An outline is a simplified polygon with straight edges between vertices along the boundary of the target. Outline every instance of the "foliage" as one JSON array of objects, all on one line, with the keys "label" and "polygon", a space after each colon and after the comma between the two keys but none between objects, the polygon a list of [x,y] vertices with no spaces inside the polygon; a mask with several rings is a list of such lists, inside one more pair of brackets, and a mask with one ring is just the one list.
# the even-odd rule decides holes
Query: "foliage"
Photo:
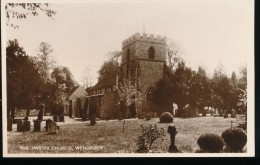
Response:
[{"label": "foliage", "polygon": [[199,67],[197,73],[192,76],[189,91],[189,99],[190,104],[193,109],[197,108],[202,109],[206,106],[209,106],[211,98],[211,90],[209,80],[206,75],[206,71],[201,67]]},{"label": "foliage", "polygon": [[225,142],[227,146],[227,150],[231,152],[242,152],[244,146],[246,145],[247,141],[247,136],[245,132],[241,129],[235,128],[231,128],[233,129],[228,129],[223,132],[222,135],[221,135]]},{"label": "foliage", "polygon": [[75,80],[74,79],[72,74],[68,68],[66,67],[58,66],[60,67],[55,67],[51,74],[51,77],[54,82],[58,85],[63,85],[64,91],[66,93],[72,89],[76,84]]},{"label": "foliage", "polygon": [[163,123],[169,123],[173,122],[174,119],[171,113],[167,112],[164,112],[160,117],[160,122]]},{"label": "foliage", "polygon": [[42,77],[38,74],[38,70],[35,65],[31,60],[24,50],[19,44],[17,40],[9,40],[7,45],[6,52],[7,74],[7,102],[8,112],[12,111],[12,117],[14,117],[14,108],[22,108],[26,109],[33,108],[37,103],[39,101],[37,96],[42,92],[42,88],[40,88],[43,84]]},{"label": "foliage", "polygon": [[123,79],[123,81],[116,86],[115,87],[117,90],[119,95],[119,99],[124,105],[129,106],[134,102],[136,101],[135,95],[139,93],[139,92],[136,87],[135,83],[134,83],[128,79]]},{"label": "foliage", "polygon": [[25,19],[29,17],[30,16],[38,16],[41,12],[45,14],[49,17],[53,18],[53,17],[56,13],[56,12],[48,8],[50,4],[46,3],[7,3],[5,6],[6,16],[7,20],[6,24],[9,25],[14,28],[18,28],[19,26],[11,22],[12,19]]},{"label": "foliage", "polygon": [[91,87],[93,84],[93,79],[90,73],[91,70],[87,67],[88,68],[84,68],[86,69],[82,72],[82,76],[81,80],[83,84],[83,88],[86,89],[89,87]]},{"label": "foliage", "polygon": [[38,52],[37,56],[33,57],[33,59],[37,67],[42,78],[44,79],[45,83],[50,82],[51,80],[50,74],[54,68],[55,61],[52,55],[53,51],[51,45],[45,42],[41,42],[38,48]]},{"label": "foliage", "polygon": [[163,128],[159,129],[156,124],[151,124],[147,127],[142,126],[144,125],[140,125],[141,129],[141,134],[138,138],[137,144],[138,148],[136,152],[140,153],[141,152],[147,152],[152,149],[152,146],[156,140],[160,140],[162,141],[164,140],[165,132]]},{"label": "foliage", "polygon": [[166,61],[167,65],[171,70],[175,70],[178,65],[178,63],[180,63],[182,59],[181,58],[182,53],[183,55],[183,51],[178,43],[174,41],[170,41],[170,43],[168,45],[166,55]]},{"label": "foliage", "polygon": [[112,77],[110,76],[115,76],[117,74],[118,66],[119,68],[119,63],[117,59],[115,58],[110,58],[109,60],[104,62],[98,72],[98,79],[99,81],[105,78]]},{"label": "foliage", "polygon": [[198,139],[197,142],[200,147],[202,151],[212,153],[218,153],[222,151],[223,149],[224,144],[224,140],[218,135],[212,134],[205,134],[201,135]]}]

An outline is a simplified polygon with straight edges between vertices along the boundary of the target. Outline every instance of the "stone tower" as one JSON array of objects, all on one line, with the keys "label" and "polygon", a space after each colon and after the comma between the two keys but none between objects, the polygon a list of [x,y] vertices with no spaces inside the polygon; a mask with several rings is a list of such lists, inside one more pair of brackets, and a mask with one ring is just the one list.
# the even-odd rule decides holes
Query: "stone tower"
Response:
[{"label": "stone tower", "polygon": [[158,35],[156,37],[152,34],[148,36],[148,35],[144,33],[141,35],[140,33],[136,33],[127,39],[122,43],[122,50],[121,73],[121,77],[130,79],[136,84],[138,88],[141,92],[140,96],[135,96],[139,99],[135,104],[136,109],[137,113],[148,113],[146,112],[152,113],[158,111],[158,108],[154,102],[153,95],[156,84],[159,80],[163,78],[164,72],[164,65],[166,61],[166,57],[167,39],[166,37],[162,37]]}]

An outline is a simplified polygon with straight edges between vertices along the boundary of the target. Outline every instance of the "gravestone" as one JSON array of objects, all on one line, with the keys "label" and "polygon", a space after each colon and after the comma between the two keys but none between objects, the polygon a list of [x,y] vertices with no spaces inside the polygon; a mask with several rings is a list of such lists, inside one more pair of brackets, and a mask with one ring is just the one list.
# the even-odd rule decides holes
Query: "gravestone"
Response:
[{"label": "gravestone", "polygon": [[168,127],[168,131],[166,131],[170,134],[171,142],[171,146],[170,144],[168,152],[172,153],[175,152],[179,152],[179,151],[175,145],[175,137],[177,133],[176,127],[172,125],[171,125],[169,126]]},{"label": "gravestone", "polygon": [[57,124],[55,122],[51,121],[48,123],[48,133],[51,134],[55,134],[57,129]]},{"label": "gravestone", "polygon": [[197,116],[198,118],[199,114],[199,109],[197,108],[195,108],[195,116]]},{"label": "gravestone", "polygon": [[24,131],[24,120],[18,120],[17,123],[17,131],[20,132]]},{"label": "gravestone", "polygon": [[231,116],[232,118],[236,118],[236,115],[237,113],[235,109],[232,109],[231,112]]},{"label": "gravestone", "polygon": [[202,111],[202,116],[206,116],[206,112],[207,112],[204,108]]},{"label": "gravestone", "polygon": [[154,116],[152,117],[157,118],[158,117],[158,113],[156,112],[154,112]]},{"label": "gravestone", "polygon": [[44,113],[45,107],[45,105],[44,104],[40,104],[40,111],[39,111],[37,120],[43,120]]},{"label": "gravestone", "polygon": [[223,116],[223,110],[221,108],[219,111],[219,116]]},{"label": "gravestone", "polygon": [[65,122],[64,118],[64,114],[60,114],[59,117],[59,122]]},{"label": "gravestone", "polygon": [[224,118],[228,118],[228,113],[226,109],[224,111]]},{"label": "gravestone", "polygon": [[7,120],[7,131],[12,131],[12,127],[13,119],[9,116]]},{"label": "gravestone", "polygon": [[31,123],[30,121],[24,121],[24,131],[30,131],[30,127]]},{"label": "gravestone", "polygon": [[41,122],[43,121],[39,120],[34,120],[34,131],[37,132],[41,131]]},{"label": "gravestone", "polygon": [[54,115],[53,118],[54,123],[55,122],[59,122],[59,116],[58,115]]},{"label": "gravestone", "polygon": [[46,120],[46,128],[45,126],[46,130],[47,132],[48,130],[48,124],[53,121],[51,119],[47,119],[49,120]]},{"label": "gravestone", "polygon": [[96,124],[96,120],[95,116],[90,116],[90,125],[95,125]]}]

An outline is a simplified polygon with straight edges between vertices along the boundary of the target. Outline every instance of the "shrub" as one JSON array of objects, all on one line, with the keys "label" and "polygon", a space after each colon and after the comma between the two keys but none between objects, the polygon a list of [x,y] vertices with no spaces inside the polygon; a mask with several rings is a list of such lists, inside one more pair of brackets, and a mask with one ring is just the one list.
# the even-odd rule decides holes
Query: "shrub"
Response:
[{"label": "shrub", "polygon": [[149,114],[146,114],[146,120],[151,120],[151,114],[147,113]]},{"label": "shrub", "polygon": [[156,124],[151,124],[147,127],[142,126],[144,125],[140,125],[141,129],[141,134],[138,138],[137,144],[138,148],[136,152],[141,153],[145,153],[152,149],[152,145],[156,140],[161,139],[162,142],[164,140],[165,132],[163,128],[159,129]]},{"label": "shrub", "polygon": [[228,129],[223,132],[222,135],[221,135],[225,142],[227,146],[227,150],[231,152],[242,152],[243,148],[247,142],[247,136],[245,132],[241,129],[235,128],[231,129]]},{"label": "shrub", "polygon": [[219,135],[211,134],[205,134],[201,135],[198,139],[197,142],[200,147],[201,150],[205,152],[214,153],[218,153],[222,151],[224,145],[224,141]]},{"label": "shrub", "polygon": [[174,119],[171,113],[167,112],[164,112],[160,117],[160,122],[163,123],[169,123],[173,122],[173,118]]}]

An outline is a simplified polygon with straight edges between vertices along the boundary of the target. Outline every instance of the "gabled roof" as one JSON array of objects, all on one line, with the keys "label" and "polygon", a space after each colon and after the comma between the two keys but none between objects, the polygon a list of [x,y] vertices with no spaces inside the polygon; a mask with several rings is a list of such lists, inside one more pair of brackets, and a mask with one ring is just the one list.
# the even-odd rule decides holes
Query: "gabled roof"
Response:
[{"label": "gabled roof", "polygon": [[98,82],[96,85],[89,89],[91,90],[98,89],[102,88],[116,85],[116,75],[106,78],[103,79],[99,81]]},{"label": "gabled roof", "polygon": [[67,94],[69,98],[80,86],[76,86],[74,87],[70,90],[69,90]]}]

